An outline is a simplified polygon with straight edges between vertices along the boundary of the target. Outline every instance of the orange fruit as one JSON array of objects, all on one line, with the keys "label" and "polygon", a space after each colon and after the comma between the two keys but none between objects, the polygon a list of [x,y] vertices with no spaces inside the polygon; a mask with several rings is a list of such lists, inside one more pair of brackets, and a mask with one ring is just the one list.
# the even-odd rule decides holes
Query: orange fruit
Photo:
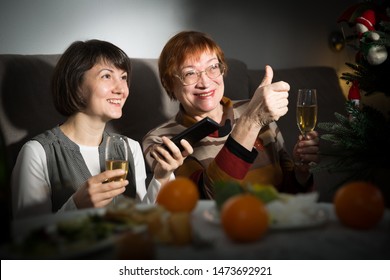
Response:
[{"label": "orange fruit", "polygon": [[156,203],[162,206],[166,209],[171,212],[191,212],[195,207],[199,199],[199,192],[197,186],[191,179],[184,177],[178,177],[173,180],[168,182],[162,186],[158,194],[156,199]]},{"label": "orange fruit", "polygon": [[346,226],[358,229],[368,229],[374,227],[381,219],[385,210],[384,198],[379,188],[373,184],[365,181],[353,181],[345,184],[336,191],[333,201],[336,214],[340,221]]},{"label": "orange fruit", "polygon": [[268,229],[269,221],[268,213],[262,201],[254,195],[247,193],[231,196],[222,206],[220,214],[221,218],[221,223],[225,233],[233,240],[239,242],[250,242],[258,240]]}]

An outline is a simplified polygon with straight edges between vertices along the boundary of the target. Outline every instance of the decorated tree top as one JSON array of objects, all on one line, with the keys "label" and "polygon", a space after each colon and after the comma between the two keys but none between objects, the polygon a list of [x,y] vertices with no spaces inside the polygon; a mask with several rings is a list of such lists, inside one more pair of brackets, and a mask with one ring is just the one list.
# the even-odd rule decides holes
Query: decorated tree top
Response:
[{"label": "decorated tree top", "polygon": [[362,2],[354,5],[346,9],[341,15],[338,20],[339,23],[346,23],[351,30],[354,31],[354,35],[348,37],[349,46],[353,48],[357,51],[355,61],[355,63],[347,62],[346,64],[353,71],[342,74],[341,79],[345,80],[347,84],[355,82],[359,87],[367,95],[377,92],[383,93],[387,96],[390,96],[390,84],[388,80],[390,76],[390,61],[388,51],[390,44],[390,0],[380,1],[371,0]]}]

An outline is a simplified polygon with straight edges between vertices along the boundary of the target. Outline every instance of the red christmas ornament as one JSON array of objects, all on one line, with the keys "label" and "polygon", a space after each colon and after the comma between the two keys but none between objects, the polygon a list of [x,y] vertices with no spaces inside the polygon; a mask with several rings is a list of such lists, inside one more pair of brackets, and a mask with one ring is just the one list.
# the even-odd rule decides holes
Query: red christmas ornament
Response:
[{"label": "red christmas ornament", "polygon": [[369,30],[367,31],[371,31],[375,30],[376,19],[375,12],[372,10],[367,10],[363,12],[361,16],[357,17],[355,21],[358,23],[362,24]]},{"label": "red christmas ornament", "polygon": [[353,101],[358,107],[361,98],[359,84],[358,86],[358,81],[354,80],[351,87],[349,90],[348,96],[348,100]]}]

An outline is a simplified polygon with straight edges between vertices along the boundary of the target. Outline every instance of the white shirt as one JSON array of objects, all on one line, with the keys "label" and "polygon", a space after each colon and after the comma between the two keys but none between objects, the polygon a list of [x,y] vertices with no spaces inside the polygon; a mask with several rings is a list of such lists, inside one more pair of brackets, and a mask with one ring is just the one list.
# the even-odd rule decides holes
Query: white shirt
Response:
[{"label": "white shirt", "polygon": [[[51,189],[46,158],[46,154],[42,145],[38,141],[32,140],[26,143],[22,148],[18,156],[11,178],[12,202],[13,217],[19,218],[41,214],[51,213],[52,206],[51,197]],[[136,201],[146,203],[155,203],[156,197],[162,185],[153,177],[147,189],[145,184],[146,176],[146,172],[144,159],[140,145],[138,142],[128,138],[128,142],[134,159],[136,186]],[[100,173],[100,168],[98,151],[98,147],[79,146],[82,155],[91,174],[94,175]],[[73,196],[71,196],[58,212],[73,210],[78,210],[73,200]],[[173,173],[170,179],[174,179]]]}]

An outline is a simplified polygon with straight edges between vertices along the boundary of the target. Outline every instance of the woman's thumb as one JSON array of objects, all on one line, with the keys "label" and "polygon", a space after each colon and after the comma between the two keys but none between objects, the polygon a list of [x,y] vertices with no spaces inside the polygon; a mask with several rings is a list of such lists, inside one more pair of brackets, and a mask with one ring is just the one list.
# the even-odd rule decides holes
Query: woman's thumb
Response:
[{"label": "woman's thumb", "polygon": [[265,70],[265,74],[261,83],[259,87],[260,87],[271,84],[272,83],[273,75],[273,69],[270,67],[272,66],[266,65]]}]

